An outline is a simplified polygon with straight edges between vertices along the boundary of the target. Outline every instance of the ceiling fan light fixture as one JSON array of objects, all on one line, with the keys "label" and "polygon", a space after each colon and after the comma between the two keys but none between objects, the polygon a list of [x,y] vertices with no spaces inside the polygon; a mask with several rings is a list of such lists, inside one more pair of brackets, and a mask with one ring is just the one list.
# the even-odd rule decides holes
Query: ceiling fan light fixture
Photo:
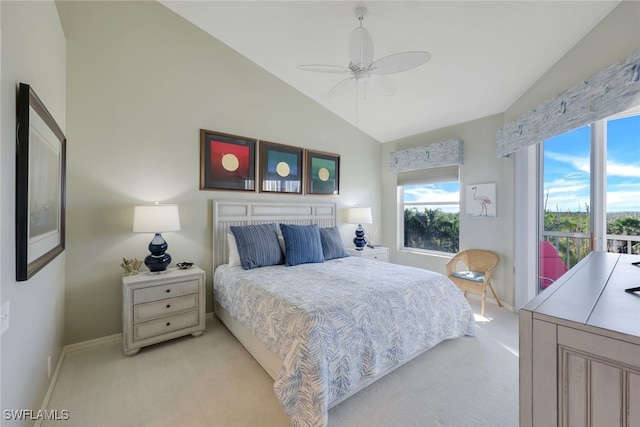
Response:
[{"label": "ceiling fan light fixture", "polygon": [[339,74],[351,74],[347,78],[339,82],[330,89],[327,96],[333,98],[347,91],[359,82],[364,82],[365,89],[382,95],[391,96],[397,92],[393,81],[385,75],[393,74],[409,70],[425,63],[431,58],[431,53],[424,51],[412,51],[396,53],[374,61],[374,50],[373,41],[368,31],[363,25],[363,20],[369,13],[365,7],[359,7],[354,10],[360,25],[352,31],[348,44],[350,57],[350,61],[347,67],[332,65],[300,65],[296,68],[303,70],[322,73]]}]

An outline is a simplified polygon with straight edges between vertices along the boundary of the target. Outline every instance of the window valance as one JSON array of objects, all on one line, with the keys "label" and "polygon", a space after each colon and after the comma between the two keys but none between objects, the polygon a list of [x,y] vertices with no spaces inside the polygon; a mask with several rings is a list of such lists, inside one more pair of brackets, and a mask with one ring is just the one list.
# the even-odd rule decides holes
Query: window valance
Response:
[{"label": "window valance", "polygon": [[497,156],[502,157],[526,147],[624,111],[640,104],[640,50],[637,50],[622,60],[593,75],[586,80],[564,92],[555,98],[544,103],[508,123],[497,131]]},{"label": "window valance", "polygon": [[397,174],[410,171],[462,164],[463,162],[463,141],[460,139],[454,139],[446,141],[410,148],[391,153],[390,158],[390,168],[391,172]]}]

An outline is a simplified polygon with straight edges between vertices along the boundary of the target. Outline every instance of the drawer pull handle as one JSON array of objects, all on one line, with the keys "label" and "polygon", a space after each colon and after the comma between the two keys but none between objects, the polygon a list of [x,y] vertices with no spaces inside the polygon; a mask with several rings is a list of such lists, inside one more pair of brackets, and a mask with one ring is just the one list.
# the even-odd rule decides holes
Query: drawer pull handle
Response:
[{"label": "drawer pull handle", "polygon": [[168,322],[167,321],[166,326],[170,326],[171,324],[172,323]]},{"label": "drawer pull handle", "polygon": [[171,291],[172,290],[168,289],[167,288],[166,293],[170,293]]},{"label": "drawer pull handle", "polygon": [[166,306],[167,309],[171,307],[170,303],[169,305],[168,303]]}]

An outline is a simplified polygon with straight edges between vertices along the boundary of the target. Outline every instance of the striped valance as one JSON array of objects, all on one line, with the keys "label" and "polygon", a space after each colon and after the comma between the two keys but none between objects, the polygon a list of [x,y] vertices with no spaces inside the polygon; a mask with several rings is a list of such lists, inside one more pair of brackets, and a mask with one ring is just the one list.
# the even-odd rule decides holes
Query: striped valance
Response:
[{"label": "striped valance", "polygon": [[390,168],[391,172],[396,174],[409,171],[461,164],[463,163],[463,141],[459,138],[446,141],[402,150],[391,153],[390,158]]},{"label": "striped valance", "polygon": [[637,50],[622,60],[597,73],[551,100],[547,101],[499,129],[497,133],[497,157],[505,156],[528,146],[608,117],[634,107],[640,105],[640,50]]}]

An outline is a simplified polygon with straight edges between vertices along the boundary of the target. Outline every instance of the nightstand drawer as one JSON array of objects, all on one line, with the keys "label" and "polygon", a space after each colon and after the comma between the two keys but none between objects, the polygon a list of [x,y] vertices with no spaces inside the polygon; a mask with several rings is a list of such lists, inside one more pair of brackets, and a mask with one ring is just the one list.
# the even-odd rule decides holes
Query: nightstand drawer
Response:
[{"label": "nightstand drawer", "polygon": [[191,294],[188,295],[152,302],[135,305],[133,319],[134,322],[146,321],[157,317],[170,315],[184,311],[198,308],[198,294]]},{"label": "nightstand drawer", "polygon": [[133,337],[134,341],[143,339],[167,333],[192,326],[198,325],[199,321],[199,314],[197,310],[166,317],[151,321],[141,323],[133,325]]},{"label": "nightstand drawer", "polygon": [[349,249],[348,252],[351,256],[367,259],[385,262],[389,262],[389,252],[388,248],[384,247],[380,247],[372,248],[366,247],[362,250]]},{"label": "nightstand drawer", "polygon": [[133,291],[133,303],[136,304],[184,295],[195,293],[198,293],[198,280],[189,280],[191,281],[177,282],[165,285],[148,287],[137,289]]}]

